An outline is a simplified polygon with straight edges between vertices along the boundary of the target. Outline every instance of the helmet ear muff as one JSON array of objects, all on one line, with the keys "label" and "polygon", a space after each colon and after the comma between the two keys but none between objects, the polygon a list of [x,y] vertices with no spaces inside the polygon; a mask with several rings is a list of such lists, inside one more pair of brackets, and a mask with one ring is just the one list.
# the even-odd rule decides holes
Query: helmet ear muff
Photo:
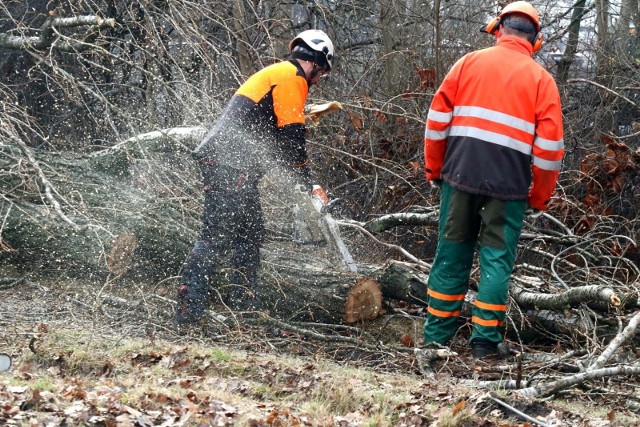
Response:
[{"label": "helmet ear muff", "polygon": [[493,34],[498,31],[501,20],[501,18],[499,17],[495,17],[488,23],[485,29],[486,33]]},{"label": "helmet ear muff", "polygon": [[542,34],[541,32],[537,32],[534,37],[533,46],[533,52],[534,52],[538,51],[541,47],[543,43],[543,39]]}]

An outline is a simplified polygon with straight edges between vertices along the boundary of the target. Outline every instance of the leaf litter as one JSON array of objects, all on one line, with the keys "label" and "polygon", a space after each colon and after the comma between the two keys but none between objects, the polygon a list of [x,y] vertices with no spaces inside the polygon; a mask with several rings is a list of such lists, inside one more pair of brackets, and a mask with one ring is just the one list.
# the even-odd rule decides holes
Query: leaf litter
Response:
[{"label": "leaf litter", "polygon": [[[46,292],[39,288],[1,289],[0,351],[13,355],[14,364],[9,372],[0,373],[0,424],[38,426],[84,425],[94,426],[218,426],[237,425],[260,426],[463,426],[533,425],[491,401],[485,391],[457,384],[454,377],[464,371],[469,378],[479,375],[471,366],[447,366],[432,377],[421,376],[409,355],[393,354],[394,364],[368,355],[371,360],[349,359],[328,345],[290,334],[274,333],[273,328],[247,328],[240,324],[222,333],[177,334],[170,323],[171,311],[168,307],[145,308],[153,321],[131,313],[118,317],[88,303],[77,305],[88,285],[73,283],[47,283]],[[584,391],[582,402],[539,401],[501,394],[500,398],[537,421],[540,425],[563,426],[635,425],[639,418],[619,407],[600,407],[597,394]]]}]

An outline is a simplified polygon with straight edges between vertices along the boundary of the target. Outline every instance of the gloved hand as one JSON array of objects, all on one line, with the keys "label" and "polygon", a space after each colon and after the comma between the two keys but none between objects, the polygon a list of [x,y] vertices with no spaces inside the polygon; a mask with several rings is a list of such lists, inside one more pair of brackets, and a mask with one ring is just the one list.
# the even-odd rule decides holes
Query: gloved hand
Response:
[{"label": "gloved hand", "polygon": [[329,204],[329,199],[325,191],[321,186],[317,185],[313,185],[311,193],[312,197],[316,197],[320,199],[325,206]]}]

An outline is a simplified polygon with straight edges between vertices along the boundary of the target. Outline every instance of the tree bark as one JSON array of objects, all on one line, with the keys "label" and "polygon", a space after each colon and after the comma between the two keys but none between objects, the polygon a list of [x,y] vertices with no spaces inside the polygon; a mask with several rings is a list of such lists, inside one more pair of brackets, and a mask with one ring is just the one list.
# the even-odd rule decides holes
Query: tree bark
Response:
[{"label": "tree bark", "polygon": [[561,84],[565,83],[568,77],[570,67],[573,62],[577,49],[581,24],[581,20],[584,14],[586,0],[578,0],[574,5],[570,23],[568,30],[568,39],[566,48],[562,57],[558,63],[558,83]]},{"label": "tree bark", "polygon": [[[419,304],[423,303],[420,297],[426,295],[426,275],[418,271],[409,264],[394,262],[389,262],[384,265],[358,264],[358,273],[349,272],[337,253],[322,247],[307,246],[281,242],[270,246],[262,251],[262,273],[263,283],[256,293],[277,317],[290,320],[335,323],[345,322],[345,305],[348,297],[359,280],[374,280],[380,287],[382,300],[397,299]],[[373,308],[368,304],[364,311],[369,314]],[[352,323],[363,318],[346,322]],[[377,313],[382,314],[382,306]]]}]

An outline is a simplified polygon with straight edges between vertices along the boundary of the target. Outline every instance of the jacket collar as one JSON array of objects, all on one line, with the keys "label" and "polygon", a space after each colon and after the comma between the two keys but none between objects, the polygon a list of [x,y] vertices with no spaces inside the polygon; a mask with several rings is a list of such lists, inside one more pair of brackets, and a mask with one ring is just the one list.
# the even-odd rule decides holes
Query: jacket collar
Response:
[{"label": "jacket collar", "polygon": [[306,74],[301,64],[297,60],[293,58],[289,58],[288,61],[289,62],[296,66],[297,70],[297,74],[301,76],[307,80]]},{"label": "jacket collar", "polygon": [[497,41],[496,45],[502,47],[503,47],[523,53],[531,57],[533,53],[533,47],[531,43],[527,40],[517,36],[513,35],[502,35]]}]

